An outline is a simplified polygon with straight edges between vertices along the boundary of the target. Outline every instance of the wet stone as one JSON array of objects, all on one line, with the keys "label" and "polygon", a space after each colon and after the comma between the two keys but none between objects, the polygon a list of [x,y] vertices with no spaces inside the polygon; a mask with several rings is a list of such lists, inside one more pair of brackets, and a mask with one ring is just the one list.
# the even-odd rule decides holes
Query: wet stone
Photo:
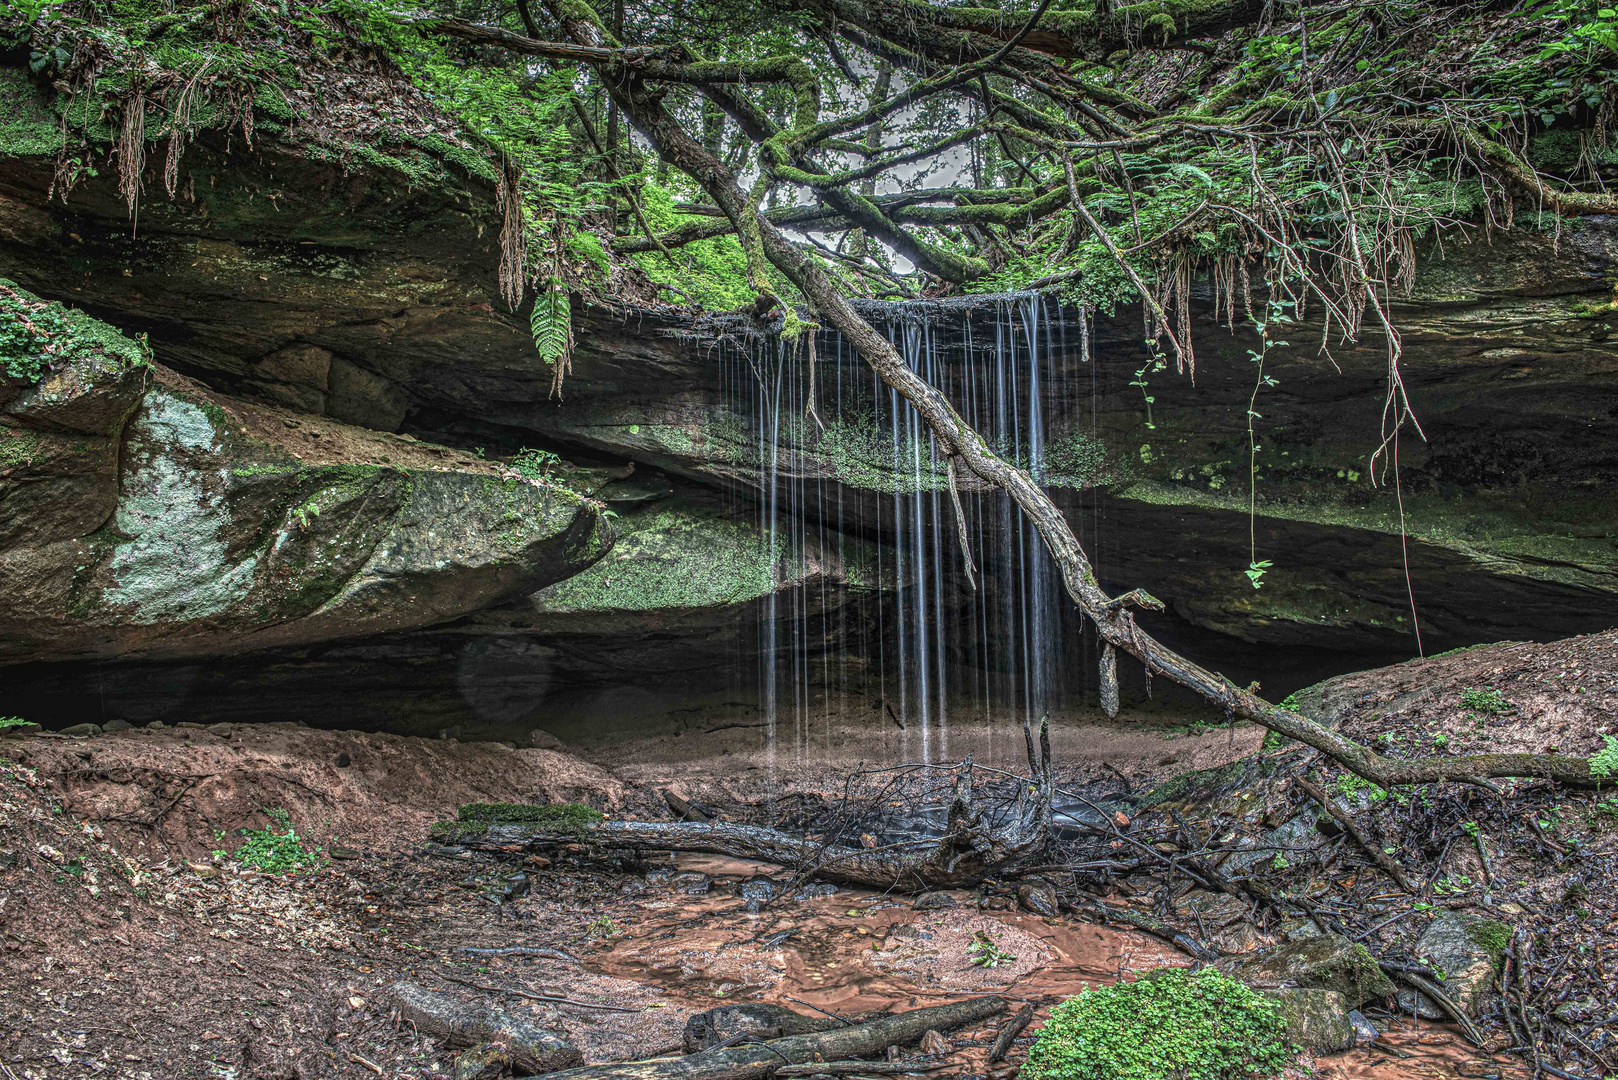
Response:
[{"label": "wet stone", "polygon": [[135,725],[123,719],[114,719],[107,722],[103,728],[103,733],[111,733],[135,729]]},{"label": "wet stone", "polygon": [[1288,1039],[1301,1048],[1317,1053],[1329,1053],[1348,1049],[1356,1044],[1355,1030],[1345,996],[1337,991],[1314,988],[1293,987],[1266,991],[1266,996],[1277,1002],[1286,1024]]},{"label": "wet stone", "polygon": [[763,875],[757,875],[741,883],[738,889],[738,893],[743,899],[760,901],[772,899],[781,893],[781,885],[768,877]]},{"label": "wet stone", "polygon": [[948,893],[938,892],[930,892],[919,895],[914,902],[914,910],[935,910],[953,907],[957,905],[957,900]]},{"label": "wet stone", "polygon": [[[1429,960],[1443,976],[1440,984],[1445,994],[1464,1012],[1477,1015],[1504,955],[1511,931],[1505,924],[1457,911],[1444,911],[1434,918],[1417,941],[1416,955]],[[1414,989],[1404,988],[1399,993],[1399,1005],[1432,1020],[1445,1016],[1434,1003]]]},{"label": "wet stone", "polygon": [[226,723],[219,723],[208,726],[207,733],[216,737],[224,739],[228,739],[232,737],[234,729],[232,724]]},{"label": "wet stone", "polygon": [[103,729],[98,725],[93,723],[85,723],[74,725],[61,729],[57,734],[73,737],[89,737],[101,734]]},{"label": "wet stone", "polygon": [[1369,1001],[1393,995],[1396,989],[1377,963],[1363,946],[1336,935],[1322,935],[1288,942],[1266,952],[1222,959],[1214,965],[1221,972],[1259,989],[1293,986],[1337,991],[1347,998],[1347,1008],[1357,1008]]},{"label": "wet stone", "polygon": [[804,901],[835,894],[838,890],[836,885],[824,882],[811,882],[800,886],[792,892],[792,899]]},{"label": "wet stone", "polygon": [[1369,1019],[1357,1010],[1349,1010],[1348,1018],[1355,1031],[1356,1043],[1369,1042],[1379,1037],[1381,1032]]},{"label": "wet stone", "polygon": [[708,893],[711,887],[711,880],[707,874],[694,871],[686,871],[672,875],[668,880],[668,885],[676,891],[689,895],[700,895]]},{"label": "wet stone", "polygon": [[1032,880],[1019,885],[1017,891],[1019,904],[1027,911],[1047,917],[1055,917],[1059,915],[1059,901],[1055,888],[1049,883],[1042,880]]}]

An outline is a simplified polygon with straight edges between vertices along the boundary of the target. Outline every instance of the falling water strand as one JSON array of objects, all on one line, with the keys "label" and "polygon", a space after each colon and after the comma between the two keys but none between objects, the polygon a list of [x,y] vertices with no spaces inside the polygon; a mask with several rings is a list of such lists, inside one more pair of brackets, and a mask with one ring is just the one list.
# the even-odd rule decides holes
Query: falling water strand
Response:
[{"label": "falling water strand", "polygon": [[[756,482],[740,494],[754,501],[770,592],[759,609],[760,699],[771,770],[790,702],[793,746],[800,755],[849,708],[875,710],[876,723],[897,729],[901,752],[934,761],[950,754],[951,705],[985,721],[1036,719],[1060,706],[1073,684],[1065,673],[1094,665],[1066,662],[1069,651],[1083,648],[1082,621],[1062,599],[1056,569],[1035,527],[1003,492],[964,477],[964,526],[982,569],[978,589],[966,586],[945,483],[946,464],[936,438],[914,408],[868,369],[837,334],[826,335],[812,380],[805,349],[778,341],[733,350],[721,366],[728,400],[745,413],[757,462]],[[1095,388],[1089,312],[1078,311],[1075,356],[1070,356],[1066,321],[1037,294],[991,300],[975,315],[918,303],[887,306],[887,336],[918,376],[942,390],[995,451],[1025,467],[1042,486],[1052,480],[1048,441],[1053,430],[1065,438],[1092,432]],[[1091,416],[1062,416],[1060,406],[1082,385],[1079,364],[1090,365]]]}]

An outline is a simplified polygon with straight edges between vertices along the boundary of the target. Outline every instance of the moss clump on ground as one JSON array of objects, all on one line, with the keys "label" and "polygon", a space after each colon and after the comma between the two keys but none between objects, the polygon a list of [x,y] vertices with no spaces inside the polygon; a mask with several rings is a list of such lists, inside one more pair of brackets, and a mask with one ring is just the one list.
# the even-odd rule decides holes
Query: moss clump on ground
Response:
[{"label": "moss clump on ground", "polygon": [[1507,952],[1511,944],[1513,933],[1512,928],[1507,924],[1496,920],[1484,919],[1476,919],[1467,924],[1466,935],[1471,942],[1487,952],[1497,972],[1503,969]]},{"label": "moss clump on ground", "polygon": [[479,838],[488,831],[489,822],[443,821],[433,822],[427,833],[431,839],[446,843],[456,843]]},{"label": "moss clump on ground", "polygon": [[1089,989],[1057,1005],[1033,1046],[1021,1074],[1027,1080],[1225,1080],[1274,1074],[1283,1068],[1294,1051],[1285,1038],[1285,1020],[1276,1004],[1253,990],[1208,968],[1193,975],[1182,969],[1164,969],[1131,983]]},{"label": "moss clump on ground", "polygon": [[471,803],[459,807],[458,816],[459,822],[508,823],[529,823],[581,828],[585,825],[604,820],[604,815],[591,807],[575,803],[536,805],[505,803]]}]

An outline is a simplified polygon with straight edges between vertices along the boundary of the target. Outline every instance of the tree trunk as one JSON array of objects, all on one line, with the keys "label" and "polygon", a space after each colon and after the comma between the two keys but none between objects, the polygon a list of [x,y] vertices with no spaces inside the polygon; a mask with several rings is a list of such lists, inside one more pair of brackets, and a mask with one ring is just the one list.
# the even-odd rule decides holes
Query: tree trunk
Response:
[{"label": "tree trunk", "polygon": [[944,835],[935,842],[915,842],[874,849],[854,848],[797,839],[771,829],[717,822],[653,822],[605,821],[574,828],[525,823],[492,824],[478,837],[464,837],[461,842],[473,847],[500,849],[514,845],[557,844],[582,841],[611,847],[666,849],[715,853],[791,865],[830,880],[876,888],[907,891],[969,887],[996,876],[1023,871],[1043,862],[1053,813],[1048,749],[1036,759],[1031,728],[1024,724],[1034,776],[1032,784],[1019,784],[1018,801],[1010,820],[993,827],[985,818],[973,796],[973,767],[970,757],[961,767]]}]

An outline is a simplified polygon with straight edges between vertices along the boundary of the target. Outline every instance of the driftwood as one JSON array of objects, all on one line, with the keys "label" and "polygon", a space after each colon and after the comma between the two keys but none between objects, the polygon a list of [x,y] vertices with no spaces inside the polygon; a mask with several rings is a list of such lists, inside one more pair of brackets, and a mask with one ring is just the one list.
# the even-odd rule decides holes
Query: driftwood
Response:
[{"label": "driftwood", "polygon": [[1025,740],[1031,775],[1030,782],[1019,786],[1014,809],[1002,822],[993,825],[974,797],[973,761],[969,756],[960,767],[944,833],[938,840],[871,848],[831,845],[795,838],[772,829],[721,822],[654,822],[608,821],[565,827],[536,823],[492,823],[481,836],[461,841],[469,847],[509,850],[514,846],[545,845],[583,842],[612,847],[710,852],[813,869],[817,877],[883,889],[917,890],[970,887],[995,876],[1022,872],[1043,862],[1053,815],[1050,747],[1047,726],[1042,723],[1039,744],[1025,718]]},{"label": "driftwood", "polygon": [[992,1064],[1003,1061],[1015,1040],[1032,1020],[1034,1013],[1033,1005],[1026,1002],[998,1033],[990,1051],[988,1062]]},{"label": "driftwood", "polygon": [[836,1018],[806,1016],[779,1005],[763,1003],[740,1003],[716,1007],[690,1016],[682,1036],[682,1045],[685,1053],[692,1054],[718,1047],[734,1045],[744,1040],[755,1041],[814,1033],[853,1025]]},{"label": "driftwood", "polygon": [[1094,898],[1081,897],[1073,901],[1076,908],[1105,920],[1121,923],[1164,940],[1196,959],[1209,964],[1220,958],[1217,952],[1189,935],[1152,917],[1121,907],[1112,906]]},{"label": "driftwood", "polygon": [[443,1038],[450,1046],[460,1048],[492,1046],[508,1054],[512,1069],[519,1075],[534,1075],[577,1066],[583,1061],[582,1053],[564,1038],[525,1019],[488,1005],[465,1005],[413,983],[399,982],[392,987],[390,993],[401,1020],[410,1022],[421,1032]]},{"label": "driftwood", "polygon": [[682,1057],[589,1066],[553,1073],[550,1080],[761,1080],[782,1066],[808,1063],[817,1057],[827,1061],[842,1061],[884,1052],[888,1046],[916,1044],[928,1030],[952,1030],[985,1021],[1005,1011],[1005,1002],[997,997],[979,997],[947,1005],[917,1009],[834,1030],[716,1048]]}]

